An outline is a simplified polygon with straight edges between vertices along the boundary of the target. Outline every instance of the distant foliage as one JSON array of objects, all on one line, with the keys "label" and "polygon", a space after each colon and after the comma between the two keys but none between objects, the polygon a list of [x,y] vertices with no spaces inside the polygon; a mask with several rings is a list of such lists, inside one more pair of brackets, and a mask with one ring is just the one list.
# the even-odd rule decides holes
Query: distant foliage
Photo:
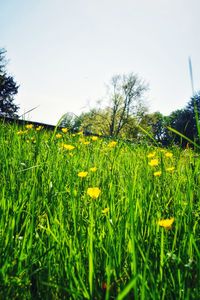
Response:
[{"label": "distant foliage", "polygon": [[112,77],[108,87],[109,93],[107,106],[102,108],[95,108],[85,113],[82,113],[79,117],[74,119],[74,117],[67,113],[63,124],[69,124],[69,127],[82,129],[84,132],[122,138],[137,139],[138,135],[138,129],[137,125],[148,110],[143,100],[143,96],[148,89],[148,85],[135,74],[131,73],[126,75],[116,75]]},{"label": "distant foliage", "polygon": [[[193,97],[192,97],[184,109],[177,110],[171,113],[168,119],[168,125],[187,137],[193,141],[194,140],[199,142],[200,134],[199,136],[200,130],[200,123],[199,125],[200,117],[200,92],[199,92]],[[177,144],[181,144],[182,146],[186,146],[187,142],[188,141],[184,139],[178,135],[177,134],[168,132],[168,138],[169,142],[170,140],[176,143]]]},{"label": "distant foliage", "polygon": [[3,49],[0,49],[0,116],[7,117],[17,117],[17,112],[19,108],[14,102],[14,97],[18,92],[18,87],[19,87],[14,80],[13,76],[8,75],[5,69],[7,62],[5,58],[5,53],[7,52]]}]

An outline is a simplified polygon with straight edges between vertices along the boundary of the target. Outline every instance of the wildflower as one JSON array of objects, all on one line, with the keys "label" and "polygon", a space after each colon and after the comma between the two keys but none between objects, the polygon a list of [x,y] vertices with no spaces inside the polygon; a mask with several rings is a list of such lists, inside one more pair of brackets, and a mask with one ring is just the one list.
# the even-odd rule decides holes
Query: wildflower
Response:
[{"label": "wildflower", "polygon": [[68,144],[62,144],[62,147],[67,150],[70,151],[74,149],[75,147],[75,146]]},{"label": "wildflower", "polygon": [[97,171],[97,168],[96,167],[92,167],[91,166],[90,171],[95,172]]},{"label": "wildflower", "polygon": [[91,144],[90,143],[89,141],[86,141],[82,144],[87,145]]},{"label": "wildflower", "polygon": [[102,212],[103,214],[107,214],[109,212],[109,208],[107,207],[103,209]]},{"label": "wildflower", "polygon": [[154,176],[159,176],[163,173],[160,171],[156,171],[155,173],[154,171]]},{"label": "wildflower", "polygon": [[38,126],[37,128],[36,126],[36,131],[39,131],[43,129],[43,126]]},{"label": "wildflower", "polygon": [[155,157],[156,153],[154,152],[152,152],[147,155],[148,158],[152,158]]},{"label": "wildflower", "polygon": [[171,229],[172,225],[174,221],[174,217],[173,217],[169,219],[163,219],[159,221],[158,220],[158,225],[165,228],[166,229]]},{"label": "wildflower", "polygon": [[78,135],[83,135],[83,131],[81,131],[76,134]]},{"label": "wildflower", "polygon": [[109,148],[114,148],[117,144],[117,142],[115,141],[111,141],[108,145]]},{"label": "wildflower", "polygon": [[153,166],[157,166],[159,163],[158,159],[152,159],[148,164],[153,167]]},{"label": "wildflower", "polygon": [[78,173],[78,177],[84,178],[85,177],[88,175],[88,172],[85,172],[83,171]]},{"label": "wildflower", "polygon": [[171,172],[176,168],[173,167],[169,167],[165,169],[167,170],[165,171]]},{"label": "wildflower", "polygon": [[171,158],[173,155],[174,154],[170,152],[166,152],[165,155],[167,158]]},{"label": "wildflower", "polygon": [[24,131],[20,130],[18,132],[17,130],[17,135],[22,135],[28,132],[27,131],[27,130]]},{"label": "wildflower", "polygon": [[97,141],[98,139],[98,137],[97,136],[93,136],[91,137],[92,141]]},{"label": "wildflower", "polygon": [[87,189],[87,193],[91,198],[96,199],[98,198],[101,192],[99,188],[97,187],[92,187],[94,188],[89,188]]},{"label": "wildflower", "polygon": [[26,127],[26,129],[32,129],[33,128],[33,124],[28,124],[24,127]]},{"label": "wildflower", "polygon": [[67,133],[68,131],[68,129],[67,128],[63,128],[61,129],[63,133]]},{"label": "wildflower", "polygon": [[59,133],[57,135],[56,133],[56,138],[59,139],[63,136]]}]

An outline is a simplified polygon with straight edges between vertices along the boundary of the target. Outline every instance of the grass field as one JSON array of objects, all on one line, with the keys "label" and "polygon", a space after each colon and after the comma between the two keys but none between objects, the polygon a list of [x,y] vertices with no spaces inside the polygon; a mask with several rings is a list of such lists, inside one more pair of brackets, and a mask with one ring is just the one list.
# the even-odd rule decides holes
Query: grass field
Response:
[{"label": "grass field", "polygon": [[199,299],[200,289],[200,157],[190,149],[182,150],[176,147],[169,149],[161,149],[146,145],[134,145],[93,137],[85,137],[80,133],[74,135],[64,131],[48,132],[41,128],[29,126],[22,128],[16,126],[0,124],[0,284],[0,299],[144,299]]}]

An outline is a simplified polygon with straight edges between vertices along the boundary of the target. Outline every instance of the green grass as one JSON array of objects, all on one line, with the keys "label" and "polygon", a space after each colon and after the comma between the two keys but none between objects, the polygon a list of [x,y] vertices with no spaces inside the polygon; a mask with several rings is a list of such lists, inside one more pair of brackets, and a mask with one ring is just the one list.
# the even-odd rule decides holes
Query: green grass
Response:
[{"label": "green grass", "polygon": [[[183,150],[175,147],[164,151],[145,145],[131,145],[119,141],[115,147],[109,147],[109,141],[100,138],[94,142],[90,137],[59,132],[63,136],[59,138],[52,132],[32,128],[21,134],[16,134],[23,129],[16,126],[0,124],[0,282],[0,299],[164,299],[198,299],[200,292],[199,284],[200,278],[200,159],[191,149]],[[175,217],[171,229],[166,229],[158,225],[159,220]],[[87,193],[88,187],[98,187],[101,191],[100,196],[93,200]],[[151,159],[146,156],[155,151],[160,164],[153,167],[148,164]],[[77,177],[80,171],[87,171],[88,175],[84,178]],[[62,143],[75,146],[73,150],[64,149]],[[161,176],[154,176],[154,171],[162,171]],[[173,157],[166,157],[166,151],[173,153]],[[91,171],[91,167],[97,167],[96,173]],[[174,171],[167,171],[167,167],[174,167]],[[108,212],[102,213],[105,208],[109,208]],[[84,144],[83,138],[91,144]]]}]

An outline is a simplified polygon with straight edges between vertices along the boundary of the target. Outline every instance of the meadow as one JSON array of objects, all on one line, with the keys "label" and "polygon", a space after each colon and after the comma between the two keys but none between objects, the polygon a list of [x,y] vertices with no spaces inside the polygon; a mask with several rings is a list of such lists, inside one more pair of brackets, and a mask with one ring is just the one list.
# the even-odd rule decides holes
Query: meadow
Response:
[{"label": "meadow", "polygon": [[1,123],[0,128],[0,284],[0,299],[144,299],[199,299],[200,289],[200,155],[190,148],[184,150],[174,146],[168,149],[151,146],[146,143],[138,145],[92,136],[85,137],[81,132],[74,134],[69,133],[67,129],[52,131],[30,125],[22,127]]}]

